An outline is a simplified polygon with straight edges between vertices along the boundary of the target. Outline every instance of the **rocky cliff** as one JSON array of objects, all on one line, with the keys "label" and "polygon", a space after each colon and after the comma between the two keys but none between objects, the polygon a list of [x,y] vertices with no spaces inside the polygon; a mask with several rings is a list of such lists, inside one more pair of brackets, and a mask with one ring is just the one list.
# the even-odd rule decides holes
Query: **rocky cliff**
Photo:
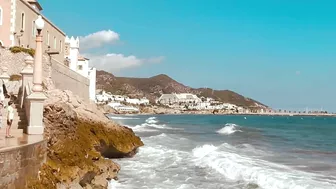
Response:
[{"label": "rocky cliff", "polygon": [[[117,124],[107,119],[94,103],[90,104],[85,102],[76,96],[70,91],[63,91],[56,89],[51,79],[51,71],[50,60],[48,56],[43,56],[43,83],[46,94],[48,98],[45,102],[44,107],[44,113],[45,135],[48,143],[47,154],[47,161],[40,170],[38,178],[30,178],[28,188],[38,189],[69,188],[107,188],[107,180],[115,178],[120,168],[117,164],[107,158],[115,158],[132,157],[143,144],[140,138],[135,135],[132,130]],[[21,52],[14,53],[7,49],[0,49],[0,66],[7,66],[9,75],[19,74],[25,65],[24,60],[28,54]]]},{"label": "rocky cliff", "polygon": [[44,113],[45,135],[48,141],[48,148],[47,161],[40,171],[40,175],[38,179],[32,179],[29,185],[30,188],[97,188],[107,188],[107,180],[114,179],[120,169],[119,165],[105,158],[117,158],[132,157],[143,144],[140,138],[135,135],[131,129],[119,125],[107,119],[103,113],[99,110],[95,104],[89,104],[84,102],[69,91],[63,91],[55,89],[47,91],[48,100],[45,103]]}]

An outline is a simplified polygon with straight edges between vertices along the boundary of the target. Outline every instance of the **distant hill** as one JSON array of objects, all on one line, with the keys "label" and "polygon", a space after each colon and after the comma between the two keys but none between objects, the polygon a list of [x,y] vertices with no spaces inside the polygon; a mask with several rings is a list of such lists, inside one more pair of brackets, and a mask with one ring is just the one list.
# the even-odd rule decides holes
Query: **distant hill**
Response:
[{"label": "distant hill", "polygon": [[105,71],[97,71],[97,89],[103,89],[114,94],[126,95],[137,98],[144,96],[150,100],[154,102],[161,94],[166,93],[191,93],[195,94],[199,96],[210,97],[220,101],[235,104],[239,106],[248,107],[267,107],[267,106],[259,102],[252,99],[248,98],[229,90],[215,90],[208,88],[199,88],[197,89],[186,86],[176,81],[165,74],[161,74],[153,77],[147,78],[137,78],[121,77],[117,77],[112,74]]}]

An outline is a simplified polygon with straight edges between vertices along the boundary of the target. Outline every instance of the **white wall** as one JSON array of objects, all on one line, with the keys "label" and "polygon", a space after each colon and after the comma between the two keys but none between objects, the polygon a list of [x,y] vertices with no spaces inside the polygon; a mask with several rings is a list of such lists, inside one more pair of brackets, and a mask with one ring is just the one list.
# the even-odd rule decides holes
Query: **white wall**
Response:
[{"label": "white wall", "polygon": [[75,39],[74,37],[68,38],[70,37],[66,36],[65,41],[65,43],[69,44],[69,56],[64,57],[70,59],[69,68],[74,71],[77,71],[78,60],[79,54],[79,39],[77,38]]},{"label": "white wall", "polygon": [[89,96],[91,100],[95,100],[96,84],[96,68],[91,68],[88,73],[89,73],[89,78],[90,82],[89,87]]},{"label": "white wall", "polygon": [[[85,77],[89,77],[89,68],[88,64],[89,64],[88,60],[78,60],[77,65],[77,72],[84,76]],[[82,68],[80,71],[79,66],[82,66]]]}]

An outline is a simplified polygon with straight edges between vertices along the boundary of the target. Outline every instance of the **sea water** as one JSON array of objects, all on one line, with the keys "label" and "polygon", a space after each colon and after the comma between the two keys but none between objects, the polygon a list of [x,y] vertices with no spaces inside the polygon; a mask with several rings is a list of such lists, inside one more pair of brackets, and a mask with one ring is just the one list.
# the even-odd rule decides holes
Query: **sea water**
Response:
[{"label": "sea water", "polygon": [[257,188],[274,189],[303,189],[318,188],[329,189],[336,188],[336,118],[330,117],[300,117],[242,116],[200,115],[178,115],[172,116],[168,115],[150,116],[121,116],[117,117],[111,115],[111,119],[132,129],[143,141],[145,145],[139,149],[139,153],[132,158],[115,160],[121,165],[118,181],[110,181],[110,189],[138,189],[142,188],[155,189],[190,189],[197,188],[204,189],[239,188],[253,189]]}]

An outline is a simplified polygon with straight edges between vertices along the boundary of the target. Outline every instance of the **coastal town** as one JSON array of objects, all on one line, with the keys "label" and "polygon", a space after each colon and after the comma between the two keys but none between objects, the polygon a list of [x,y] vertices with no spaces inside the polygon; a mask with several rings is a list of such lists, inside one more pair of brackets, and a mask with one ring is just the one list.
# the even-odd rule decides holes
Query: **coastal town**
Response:
[{"label": "coastal town", "polygon": [[[301,115],[299,116],[312,115],[335,115],[324,111],[310,111],[306,110],[300,111],[278,110],[256,104],[257,108],[244,107],[229,103],[221,102],[212,98],[206,97],[198,97],[197,95],[189,93],[183,93],[163,94],[153,102],[152,102],[145,97],[139,98],[132,98],[127,95],[117,95],[101,90],[97,90],[95,101],[98,105],[106,105],[114,109],[113,113],[124,114],[147,114],[150,112],[160,114],[227,114],[250,115],[269,115],[290,116]],[[155,112],[147,110],[151,108],[161,109]]]}]

